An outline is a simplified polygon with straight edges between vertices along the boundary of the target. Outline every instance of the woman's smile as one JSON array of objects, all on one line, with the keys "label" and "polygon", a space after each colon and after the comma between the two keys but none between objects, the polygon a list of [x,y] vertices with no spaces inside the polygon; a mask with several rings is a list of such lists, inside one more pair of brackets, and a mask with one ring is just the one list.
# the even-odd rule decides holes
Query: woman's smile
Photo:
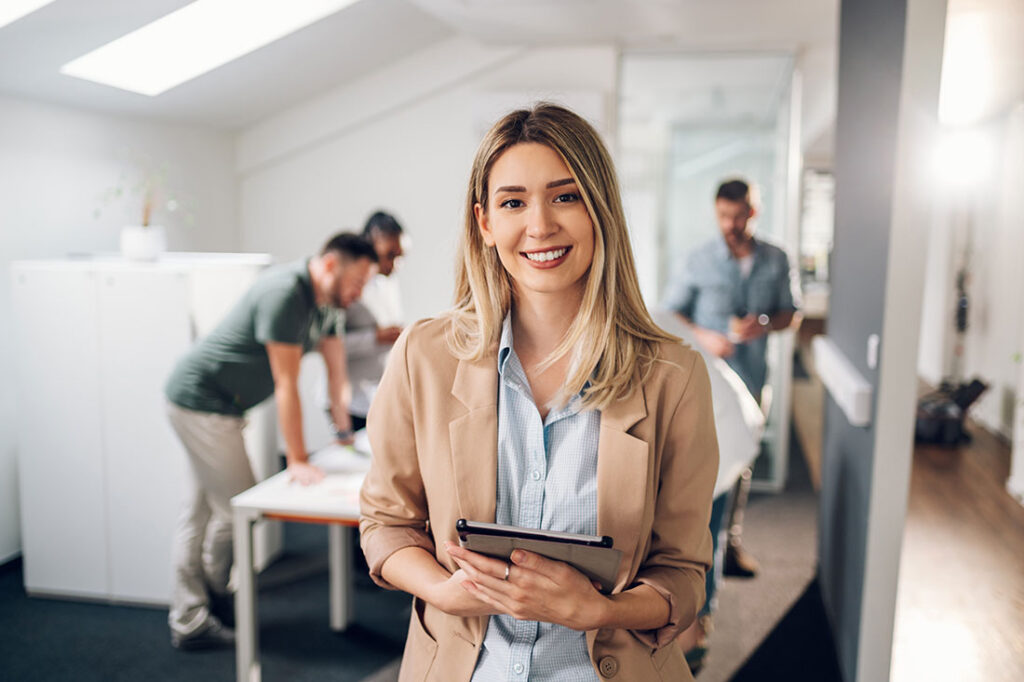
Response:
[{"label": "woman's smile", "polygon": [[565,262],[569,252],[572,247],[570,246],[552,248],[521,252],[521,255],[527,259],[533,267],[541,269],[555,268]]}]

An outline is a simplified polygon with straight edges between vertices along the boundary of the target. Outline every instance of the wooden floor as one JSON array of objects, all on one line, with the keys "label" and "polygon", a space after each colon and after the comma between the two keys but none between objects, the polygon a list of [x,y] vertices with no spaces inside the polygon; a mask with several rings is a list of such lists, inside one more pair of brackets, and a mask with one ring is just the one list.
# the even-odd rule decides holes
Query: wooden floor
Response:
[{"label": "wooden floor", "polygon": [[1010,447],[978,426],[972,427],[973,442],[956,448],[921,446],[915,448],[900,573],[891,679],[895,682],[938,681],[1018,682],[1024,679],[1024,508],[1004,490],[1009,473]]},{"label": "wooden floor", "polygon": [[814,490],[820,493],[821,485],[821,467],[824,427],[824,387],[819,378],[814,374],[809,350],[801,353],[802,361],[811,373],[808,378],[794,378],[792,386],[792,421],[795,434],[800,443],[805,459]]},{"label": "wooden floor", "polygon": [[[1024,508],[1007,493],[1004,485],[1009,475],[1010,447],[978,426],[971,426],[973,442],[954,448],[923,446],[915,447],[899,578],[891,682],[972,682],[1024,682]],[[813,360],[806,344],[801,343],[801,358],[812,376],[794,381],[793,422],[817,490],[821,462],[823,387],[814,375]]]},{"label": "wooden floor", "polygon": [[814,360],[811,344],[814,335],[825,333],[825,324],[823,320],[805,319],[798,330],[797,343],[797,359],[805,373],[794,372],[792,387],[792,424],[805,458],[812,484],[816,492],[821,492],[821,469],[824,427],[824,409],[825,389],[815,371]]}]

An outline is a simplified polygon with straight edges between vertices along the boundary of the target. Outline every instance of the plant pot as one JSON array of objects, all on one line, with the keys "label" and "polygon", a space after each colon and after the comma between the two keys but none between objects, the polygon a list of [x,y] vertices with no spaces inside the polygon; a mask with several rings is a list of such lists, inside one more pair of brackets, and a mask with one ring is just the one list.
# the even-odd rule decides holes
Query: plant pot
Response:
[{"label": "plant pot", "polygon": [[166,233],[162,226],[136,226],[123,226],[120,236],[120,249],[123,257],[130,260],[143,261],[155,261],[166,249]]}]

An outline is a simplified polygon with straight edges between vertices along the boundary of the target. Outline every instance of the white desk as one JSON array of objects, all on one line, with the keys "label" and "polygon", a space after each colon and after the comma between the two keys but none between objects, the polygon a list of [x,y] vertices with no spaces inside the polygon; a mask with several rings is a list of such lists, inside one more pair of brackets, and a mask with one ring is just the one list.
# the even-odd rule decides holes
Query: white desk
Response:
[{"label": "white desk", "polygon": [[329,528],[330,623],[333,630],[344,631],[351,617],[351,533],[359,519],[359,491],[370,465],[370,457],[351,448],[331,445],[315,453],[310,459],[327,473],[323,482],[307,487],[290,481],[287,472],[281,472],[231,499],[234,517],[234,563],[237,571],[238,585],[235,598],[237,682],[259,682],[261,678],[259,652],[255,573],[253,562],[253,528],[258,520],[267,519],[327,524]]}]

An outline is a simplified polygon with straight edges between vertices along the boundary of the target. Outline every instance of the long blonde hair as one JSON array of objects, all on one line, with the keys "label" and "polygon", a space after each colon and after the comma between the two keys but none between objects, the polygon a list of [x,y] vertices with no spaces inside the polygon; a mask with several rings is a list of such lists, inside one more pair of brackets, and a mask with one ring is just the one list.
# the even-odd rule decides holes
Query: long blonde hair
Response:
[{"label": "long blonde hair", "polygon": [[597,132],[584,119],[568,109],[548,103],[540,103],[529,110],[517,110],[500,119],[485,136],[475,156],[466,199],[461,248],[462,259],[457,265],[455,299],[447,340],[452,352],[461,359],[476,360],[491,352],[500,339],[502,323],[512,304],[513,283],[493,247],[485,245],[473,214],[476,203],[487,211],[489,173],[497,159],[511,146],[529,142],[543,144],[560,154],[577,185],[596,232],[593,259],[587,277],[580,309],[557,348],[539,365],[542,370],[566,355],[571,361],[565,383],[555,400],[561,405],[583,390],[583,407],[601,409],[632,392],[635,380],[644,381],[650,372],[659,343],[680,341],[654,324],[641,296],[613,163]]}]

